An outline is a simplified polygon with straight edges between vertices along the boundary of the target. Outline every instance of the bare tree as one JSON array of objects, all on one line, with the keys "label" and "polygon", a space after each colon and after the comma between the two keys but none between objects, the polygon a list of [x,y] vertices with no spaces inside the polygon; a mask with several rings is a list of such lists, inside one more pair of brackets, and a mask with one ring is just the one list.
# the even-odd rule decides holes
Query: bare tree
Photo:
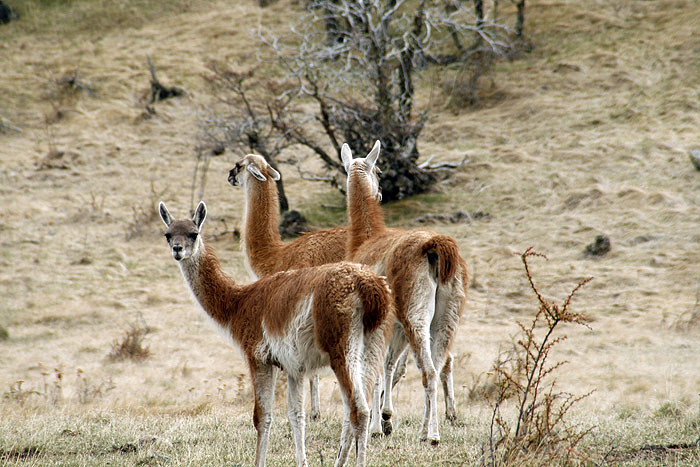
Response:
[{"label": "bare tree", "polygon": [[[277,159],[280,153],[294,142],[279,133],[273,123],[278,119],[277,115],[285,112],[291,100],[290,96],[285,97],[282,89],[269,80],[263,83],[254,79],[254,69],[243,72],[236,72],[222,63],[212,62],[207,67],[212,72],[207,78],[225,111],[221,112],[217,109],[202,117],[200,127],[200,143],[215,148],[228,147],[235,151],[254,152],[263,156],[274,169],[279,171]],[[280,212],[284,213],[289,210],[289,205],[281,178],[277,183],[280,202]],[[256,98],[254,90],[259,86],[267,87],[266,94],[278,97],[269,100]],[[200,152],[199,158],[207,157]]]},{"label": "bare tree", "polygon": [[525,0],[511,0],[513,4],[515,4],[517,11],[516,15],[515,30],[515,35],[518,37],[522,37],[523,33],[525,18]]},{"label": "bare tree", "polygon": [[275,80],[258,81],[255,87],[246,87],[246,81],[254,82],[252,72],[213,68],[215,82],[222,83],[238,97],[229,103],[241,107],[211,123],[227,128],[228,144],[244,144],[273,162],[280,151],[291,145],[304,146],[319,157],[330,174],[317,177],[329,181],[342,190],[344,185],[336,180],[345,175],[340,160],[340,148],[345,141],[357,152],[368,152],[375,140],[381,139],[383,151],[380,162],[383,199],[387,202],[423,192],[460,163],[419,164],[418,140],[428,117],[427,110],[416,102],[416,84],[426,67],[465,63],[476,57],[501,53],[509,48],[507,27],[493,22],[481,1],[472,4],[457,0],[310,0],[307,4],[307,13],[289,36],[277,37],[259,31],[258,36],[267,47],[260,57],[260,65],[276,72]]}]

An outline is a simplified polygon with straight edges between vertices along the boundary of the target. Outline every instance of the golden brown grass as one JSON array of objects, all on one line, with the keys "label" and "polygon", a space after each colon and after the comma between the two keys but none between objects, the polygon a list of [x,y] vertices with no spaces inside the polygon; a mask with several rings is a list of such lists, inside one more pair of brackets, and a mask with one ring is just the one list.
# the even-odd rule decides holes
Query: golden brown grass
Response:
[{"label": "golden brown grass", "polygon": [[[162,224],[143,216],[143,234],[126,240],[138,211],[149,204],[152,190],[176,205],[188,206],[198,108],[208,102],[201,74],[210,58],[250,65],[255,61],[254,30],[260,24],[274,31],[294,15],[290,0],[260,10],[252,0],[185,2],[71,2],[69,9],[91,5],[84,18],[100,18],[96,23],[77,21],[73,14],[43,15],[42,1],[27,1],[23,21],[0,27],[0,119],[22,129],[0,132],[0,323],[10,337],[0,341],[0,461],[34,464],[189,464],[250,463],[253,455],[249,383],[242,360],[198,317],[162,237]],[[495,63],[492,78],[505,97],[456,113],[444,105],[437,74],[429,70],[421,87],[421,100],[432,106],[433,117],[422,135],[421,154],[441,160],[472,160],[437,194],[386,208],[391,223],[406,226],[424,212],[483,211],[491,216],[468,224],[435,225],[431,228],[455,237],[476,278],[454,350],[458,363],[455,372],[460,424],[443,426],[444,440],[436,451],[415,443],[422,389],[414,367],[397,390],[397,428],[391,438],[371,441],[368,460],[373,464],[477,463],[487,431],[488,405],[481,397],[469,397],[529,308],[528,286],[512,253],[532,245],[550,258],[547,268],[534,274],[553,296],[565,296],[580,277],[596,277],[575,304],[591,318],[592,331],[570,328],[560,349],[568,364],[557,385],[575,394],[596,393],[582,402],[575,415],[595,426],[590,462],[694,465],[697,451],[652,448],[694,441],[698,436],[698,327],[680,331],[676,324],[693,310],[700,273],[698,260],[700,207],[699,174],[687,160],[686,149],[698,146],[700,58],[696,39],[700,5],[691,0],[585,2],[536,0],[528,4],[527,29],[536,48],[516,61]],[[212,159],[206,197],[211,213],[208,235],[241,224],[243,195],[225,182],[235,154]],[[322,375],[322,424],[309,426],[308,449],[311,463],[331,462],[340,431],[340,399],[330,374]],[[104,363],[112,342],[135,316],[138,309],[152,329],[147,340],[152,355],[142,362]],[[341,204],[327,186],[306,182],[282,167],[292,207]],[[144,120],[142,98],[150,86],[145,53],[152,56],[160,81],[186,89],[188,97],[155,104],[156,115]],[[271,465],[287,464],[292,455],[281,386],[270,454]],[[238,243],[226,235],[214,242],[225,269],[240,280],[247,280]],[[48,93],[63,76],[74,71],[95,90],[57,99]],[[594,260],[582,253],[600,232],[611,237],[611,253]],[[52,148],[76,154],[64,168],[37,168]],[[55,368],[61,369],[61,400],[57,399]],[[343,218],[335,212],[315,219],[317,223]]]},{"label": "golden brown grass", "polygon": [[120,361],[130,359],[136,361],[140,361],[146,359],[150,355],[150,351],[148,347],[144,345],[144,339],[149,329],[132,324],[128,330],[124,332],[122,337],[113,341],[111,349],[108,355],[108,359],[112,361]]}]

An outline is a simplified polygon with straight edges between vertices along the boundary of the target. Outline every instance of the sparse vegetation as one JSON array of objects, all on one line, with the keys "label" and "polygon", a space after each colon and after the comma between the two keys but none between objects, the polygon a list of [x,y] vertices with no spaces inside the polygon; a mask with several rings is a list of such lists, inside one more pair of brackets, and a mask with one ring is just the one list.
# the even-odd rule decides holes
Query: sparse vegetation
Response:
[{"label": "sparse vegetation", "polygon": [[155,187],[155,183],[151,180],[150,189],[150,194],[148,200],[143,204],[132,206],[132,218],[127,227],[126,240],[131,240],[136,237],[140,236],[150,228],[154,220],[158,219],[157,210],[158,203],[168,191],[167,187],[159,191]]},{"label": "sparse vegetation", "polygon": [[[566,412],[572,427],[595,427],[570,457],[580,465],[700,466],[698,399],[700,368],[692,363],[700,351],[697,258],[700,211],[699,172],[689,163],[687,150],[696,147],[700,118],[697,82],[700,71],[697,49],[700,2],[689,0],[581,2],[529,0],[524,33],[536,46],[517,60],[493,62],[487,77],[478,78],[477,105],[465,110],[443,101],[460,64],[416,83],[415,106],[429,105],[431,114],[420,136],[420,160],[469,161],[435,192],[385,205],[390,226],[418,227],[417,216],[461,211],[489,213],[488,220],[470,223],[439,222],[426,227],[454,236],[479,283],[472,285],[453,351],[463,358],[454,370],[458,422],[444,425],[437,450],[415,442],[421,418],[422,382],[413,363],[398,387],[393,435],[369,441],[371,465],[479,465],[490,428],[491,407],[485,398],[497,388],[491,367],[497,354],[534,314],[532,295],[512,254],[533,243],[551,259],[534,274],[554,297],[567,297],[574,278],[592,275],[597,278],[576,295],[572,306],[587,313],[594,331],[568,323],[556,327],[570,338],[556,345],[549,358],[571,361],[558,373],[556,389],[578,394],[596,391]],[[185,211],[189,200],[198,111],[210,102],[202,75],[211,59],[253,69],[257,62],[257,30],[280,31],[299,20],[304,1],[281,0],[261,10],[255,0],[165,1],[9,0],[21,18],[0,28],[0,194],[0,323],[10,334],[0,344],[0,463],[4,465],[252,465],[254,440],[250,378],[237,351],[226,346],[196,314],[164,247],[160,221],[148,221],[140,235],[124,238],[140,212],[150,214],[151,181]],[[243,196],[224,181],[237,155],[227,151],[210,159],[206,200],[226,222],[215,219],[206,234],[222,259],[222,267],[239,280],[248,280],[238,242],[229,233],[241,224]],[[289,202],[320,229],[346,223],[343,196],[327,185],[306,180],[324,168],[311,151],[301,148],[281,153],[281,160],[303,160],[305,173],[282,165]],[[329,374],[321,374],[321,420],[306,425],[310,465],[332,464],[342,417],[342,402]],[[142,340],[152,354],[140,363],[105,363],[112,341],[123,336],[130,311],[138,308],[156,329]],[[279,379],[268,465],[287,465],[294,454],[287,421],[284,379]],[[153,56],[160,80],[186,88],[190,97],[159,102],[153,119],[140,119],[149,76],[144,54]],[[65,106],[69,115],[45,127],[53,108],[45,96],[62,76],[73,71],[97,93],[78,92]],[[55,150],[78,153],[79,158],[52,161],[67,168],[36,170],[38,161],[49,153],[48,139]],[[609,253],[593,260],[582,251],[602,231],[614,242]],[[508,0],[499,0],[499,17],[512,27],[516,7]],[[515,398],[504,404],[503,415],[515,430]],[[455,91],[471,82],[466,71]],[[300,109],[311,116],[315,107],[307,102]],[[260,67],[258,78],[274,78]]]},{"label": "sparse vegetation", "polygon": [[142,361],[150,356],[150,351],[148,347],[144,345],[144,337],[150,332],[148,328],[132,323],[129,328],[120,339],[116,339],[112,344],[108,357],[109,361],[120,361],[127,360]]},{"label": "sparse vegetation", "polygon": [[[383,172],[380,182],[384,201],[393,201],[424,192],[460,165],[460,161],[419,164],[418,141],[428,117],[428,109],[418,106],[416,90],[424,69],[459,64],[470,69],[471,78],[469,104],[476,99],[476,82],[496,55],[504,55],[511,47],[507,28],[491,15],[485,15],[482,1],[474,12],[469,2],[412,2],[381,0],[358,2],[351,0],[316,0],[308,3],[308,12],[289,34],[261,31],[259,39],[268,56],[260,59],[258,68],[274,62],[274,68],[240,70],[218,63],[209,66],[215,95],[225,108],[204,119],[208,138],[236,147],[244,146],[259,152],[272,164],[276,164],[280,152],[289,147],[305,148],[319,158],[326,170],[322,175],[305,175],[344,190],[344,173],[340,159],[340,146],[346,141],[357,153],[368,153],[377,138],[382,141],[382,157],[379,164]],[[281,180],[278,184],[282,202],[286,203]],[[309,104],[315,106],[314,115],[309,115]],[[288,161],[298,166],[300,159]]]},{"label": "sparse vegetation", "polygon": [[[107,392],[115,388],[114,384],[111,378],[108,378],[107,380],[100,383],[94,383],[81,367],[76,370],[76,376],[78,381],[76,394],[78,399],[81,404],[86,404],[95,400],[103,396]],[[148,353],[148,349],[142,347],[139,351],[143,354],[144,352]],[[109,357],[113,357],[111,353]]]},{"label": "sparse vegetation", "polygon": [[[587,326],[588,318],[584,315],[570,310],[571,301],[580,288],[592,279],[584,279],[572,290],[560,306],[543,297],[535,284],[528,261],[531,257],[545,257],[530,248],[520,255],[529,284],[537,299],[538,310],[529,325],[518,322],[520,332],[514,339],[512,350],[498,358],[493,368],[497,389],[493,395],[493,409],[485,464],[494,466],[531,464],[540,465],[559,463],[566,465],[575,460],[579,460],[575,454],[577,447],[591,430],[572,427],[569,422],[570,410],[583,399],[589,396],[592,392],[579,396],[559,390],[555,385],[561,368],[566,362],[551,363],[552,357],[549,352],[566,339],[566,335],[558,335],[559,327],[566,323]],[[510,420],[503,412],[504,405],[512,399],[515,403],[515,418]]]}]

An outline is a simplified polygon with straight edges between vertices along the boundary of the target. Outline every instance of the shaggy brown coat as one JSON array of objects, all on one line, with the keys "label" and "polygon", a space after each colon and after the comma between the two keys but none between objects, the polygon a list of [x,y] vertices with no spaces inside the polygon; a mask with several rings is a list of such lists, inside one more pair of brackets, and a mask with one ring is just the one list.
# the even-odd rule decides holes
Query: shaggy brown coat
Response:
[{"label": "shaggy brown coat", "polygon": [[440,440],[437,422],[435,369],[442,369],[443,388],[445,392],[448,419],[456,417],[452,384],[452,358],[449,351],[466,302],[466,291],[468,280],[467,266],[453,238],[426,230],[387,229],[378,200],[378,181],[374,167],[379,151],[378,141],[368,158],[353,160],[348,147],[343,147],[343,161],[348,172],[348,193],[347,198],[349,222],[348,259],[372,266],[375,272],[387,276],[395,302],[396,318],[403,327],[394,333],[386,356],[384,402],[382,410],[382,432],[391,432],[390,420],[393,410],[391,403],[391,381],[396,362],[403,350],[407,338],[422,374],[422,381],[426,391],[426,409],[421,433],[422,437],[436,443]]},{"label": "shaggy brown coat", "polygon": [[[280,222],[279,213],[279,200],[277,188],[269,166],[261,156],[250,154],[239,161],[229,174],[229,181],[233,186],[242,183],[243,176],[248,178],[245,184],[247,206],[243,241],[245,253],[249,266],[259,278],[276,272],[337,262],[345,260],[348,231],[345,226],[305,233],[300,238],[288,243],[282,242],[278,227]],[[267,180],[263,181],[255,179],[245,168],[252,163]]]},{"label": "shaggy brown coat", "polygon": [[304,418],[299,383],[307,375],[324,366],[330,366],[336,375],[346,408],[348,426],[353,430],[343,429],[338,463],[342,465],[346,460],[352,439],[356,440],[357,464],[364,465],[368,417],[367,398],[377,377],[379,363],[383,357],[386,333],[391,324],[392,302],[387,282],[363,266],[346,262],[282,272],[268,276],[248,285],[239,285],[223,272],[216,254],[202,239],[199,230],[206,216],[206,206],[200,202],[193,220],[173,221],[165,205],[161,203],[159,213],[168,227],[165,235],[194,298],[214,324],[240,347],[249,365],[255,394],[254,422],[258,435],[255,464],[264,466],[271,416],[276,368],[285,369],[289,378],[289,417],[294,433],[298,465],[305,465]]}]

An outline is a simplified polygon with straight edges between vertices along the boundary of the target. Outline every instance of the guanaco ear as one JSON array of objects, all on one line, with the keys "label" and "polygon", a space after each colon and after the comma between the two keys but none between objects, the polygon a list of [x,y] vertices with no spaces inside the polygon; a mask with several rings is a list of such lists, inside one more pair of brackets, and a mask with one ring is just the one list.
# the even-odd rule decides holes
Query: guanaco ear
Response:
[{"label": "guanaco ear", "polygon": [[353,160],[351,149],[347,143],[344,143],[341,149],[341,159],[345,169],[348,174],[349,172],[350,166]]},{"label": "guanaco ear", "polygon": [[194,215],[193,220],[196,225],[200,229],[206,218],[207,210],[206,205],[204,201],[200,201],[199,205],[198,205]]},{"label": "guanaco ear", "polygon": [[169,227],[170,226],[172,222],[172,218],[165,204],[161,201],[159,204],[159,213],[161,218],[167,227]]},{"label": "guanaco ear", "polygon": [[268,163],[267,169],[268,173],[272,179],[272,180],[277,181],[279,181],[281,177],[281,174],[271,166]]},{"label": "guanaco ear", "polygon": [[260,171],[256,166],[252,164],[248,164],[247,166],[246,164],[246,169],[257,179],[264,182],[268,179],[260,172]]},{"label": "guanaco ear", "polygon": [[376,164],[379,154],[381,145],[379,140],[377,140],[369,154],[366,157],[366,161],[369,166],[367,170],[372,170]]}]

